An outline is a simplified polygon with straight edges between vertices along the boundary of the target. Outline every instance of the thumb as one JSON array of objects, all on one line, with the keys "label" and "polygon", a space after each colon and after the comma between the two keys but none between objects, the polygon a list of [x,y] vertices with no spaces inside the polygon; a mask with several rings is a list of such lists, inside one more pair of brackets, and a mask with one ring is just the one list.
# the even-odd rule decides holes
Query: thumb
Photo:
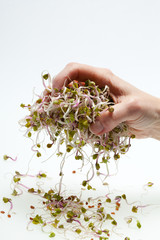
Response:
[{"label": "thumb", "polygon": [[97,135],[100,135],[110,131],[114,128],[120,123],[124,122],[124,121],[128,120],[128,119],[130,115],[129,109],[127,105],[129,104],[122,102],[124,103],[119,103],[114,105],[114,111],[112,112],[110,112],[106,110],[102,111],[100,115],[96,120],[94,124],[93,122],[90,127],[91,132],[92,132]]}]

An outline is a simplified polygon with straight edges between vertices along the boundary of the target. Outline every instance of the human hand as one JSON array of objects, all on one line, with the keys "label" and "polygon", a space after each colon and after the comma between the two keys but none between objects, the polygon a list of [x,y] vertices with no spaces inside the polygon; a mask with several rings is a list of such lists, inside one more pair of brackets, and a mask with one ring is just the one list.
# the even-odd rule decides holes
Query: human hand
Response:
[{"label": "human hand", "polygon": [[52,88],[56,88],[60,89],[63,85],[75,79],[81,82],[84,82],[89,79],[94,82],[100,87],[108,86],[110,90],[110,94],[115,104],[114,107],[114,112],[111,112],[103,110],[100,115],[97,119],[95,123],[91,124],[90,129],[94,134],[99,135],[106,133],[110,131],[120,123],[124,122],[128,125],[129,129],[129,134],[134,134],[138,138],[142,138],[151,137],[160,140],[160,99],[150,95],[138,89],[127,82],[121,79],[115,75],[109,70],[104,68],[99,68],[87,65],[76,63],[70,63],[53,79],[52,84]]}]

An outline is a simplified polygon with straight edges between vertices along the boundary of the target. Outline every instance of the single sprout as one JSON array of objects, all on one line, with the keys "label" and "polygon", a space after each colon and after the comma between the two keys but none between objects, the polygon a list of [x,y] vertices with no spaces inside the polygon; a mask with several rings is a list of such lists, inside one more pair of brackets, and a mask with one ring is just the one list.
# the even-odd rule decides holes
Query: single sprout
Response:
[{"label": "single sprout", "polygon": [[82,183],[83,186],[86,186],[87,185],[87,181],[84,180]]},{"label": "single sprout", "polygon": [[55,237],[55,233],[53,232],[51,233],[50,233],[49,237],[51,238]]},{"label": "single sprout", "polygon": [[128,218],[126,221],[128,225],[129,224],[132,222],[132,218]]},{"label": "single sprout", "polygon": [[11,202],[11,199],[9,198],[3,197],[3,202],[6,203]]},{"label": "single sprout", "polygon": [[141,224],[137,219],[137,227],[140,228],[141,228]]},{"label": "single sprout", "polygon": [[37,176],[37,178],[46,178],[48,176],[44,173],[38,173]]},{"label": "single sprout", "polygon": [[7,155],[4,155],[3,158],[4,160],[11,159],[12,161],[16,161],[17,159],[17,157],[13,158]]},{"label": "single sprout", "polygon": [[152,187],[154,184],[155,183],[149,182],[147,184],[148,187]]},{"label": "single sprout", "polygon": [[20,181],[22,179],[18,177],[18,178],[14,176],[13,179],[14,182],[16,183]]},{"label": "single sprout", "polygon": [[126,195],[124,194],[122,194],[122,197],[125,201],[126,199]]},{"label": "single sprout", "polygon": [[132,208],[132,212],[137,213],[138,209],[138,207],[134,206]]},{"label": "single sprout", "polygon": [[36,157],[41,157],[41,154],[38,150],[36,155],[38,156]]},{"label": "single sprout", "polygon": [[17,196],[18,194],[18,192],[14,189],[12,193],[13,196]]},{"label": "single sprout", "polygon": [[43,77],[46,81],[48,79],[49,75],[48,73],[47,73],[43,75]]},{"label": "single sprout", "polygon": [[111,223],[114,225],[117,225],[117,223],[114,219]]},{"label": "single sprout", "polygon": [[21,102],[20,107],[24,108],[25,106],[26,105],[22,103]]},{"label": "single sprout", "polygon": [[78,234],[82,233],[81,232],[81,229],[77,229],[74,231]]},{"label": "single sprout", "polygon": [[32,136],[31,132],[28,132],[28,137],[31,137]]},{"label": "single sprout", "polygon": [[35,192],[34,188],[29,188],[31,189],[28,189],[29,194],[30,193],[34,193]]},{"label": "single sprout", "polygon": [[53,144],[47,144],[47,148],[51,148]]}]

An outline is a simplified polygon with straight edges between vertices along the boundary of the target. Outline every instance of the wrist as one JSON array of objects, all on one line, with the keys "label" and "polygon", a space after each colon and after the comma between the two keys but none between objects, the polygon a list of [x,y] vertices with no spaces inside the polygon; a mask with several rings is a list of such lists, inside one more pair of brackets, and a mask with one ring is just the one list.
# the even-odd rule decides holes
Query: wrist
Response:
[{"label": "wrist", "polygon": [[154,117],[154,122],[152,135],[151,137],[156,139],[159,140],[160,140],[160,98],[156,98],[155,110]]}]

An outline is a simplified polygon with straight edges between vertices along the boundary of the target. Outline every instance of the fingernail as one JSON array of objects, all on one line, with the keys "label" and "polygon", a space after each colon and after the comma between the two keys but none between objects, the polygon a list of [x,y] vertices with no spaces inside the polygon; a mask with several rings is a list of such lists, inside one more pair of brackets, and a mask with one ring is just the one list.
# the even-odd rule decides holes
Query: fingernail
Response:
[{"label": "fingernail", "polygon": [[98,134],[103,131],[104,128],[100,121],[96,121],[95,123],[91,125],[90,129],[94,134]]}]

